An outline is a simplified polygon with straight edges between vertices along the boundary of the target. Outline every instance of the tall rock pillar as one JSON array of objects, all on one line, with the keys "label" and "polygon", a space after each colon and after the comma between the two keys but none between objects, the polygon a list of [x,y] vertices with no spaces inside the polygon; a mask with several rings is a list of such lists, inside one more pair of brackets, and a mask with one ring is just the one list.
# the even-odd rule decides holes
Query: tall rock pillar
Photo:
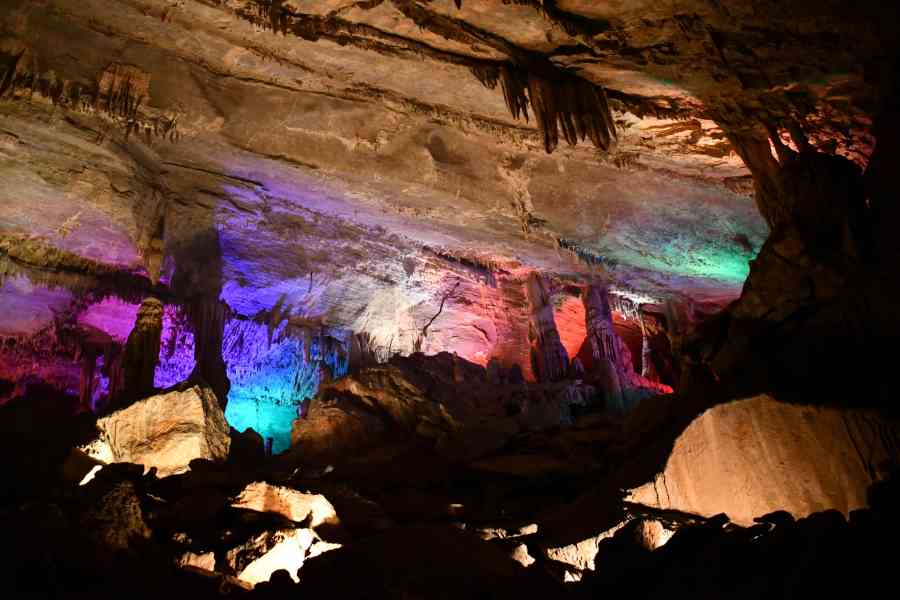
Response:
[{"label": "tall rock pillar", "polygon": [[126,405],[153,394],[155,370],[158,363],[161,341],[163,314],[164,306],[157,298],[148,297],[140,304],[134,327],[129,335],[118,363],[113,369],[116,373],[111,374],[110,394],[113,404],[119,406]]},{"label": "tall rock pillar", "polygon": [[639,309],[640,322],[642,337],[642,357],[641,366],[642,368],[641,375],[650,381],[655,382],[659,382],[659,375],[653,362],[653,353],[651,344],[643,314]]},{"label": "tall rock pillar", "polygon": [[230,383],[223,355],[223,346],[224,330],[229,310],[227,305],[217,298],[196,298],[189,302],[189,314],[194,328],[195,354],[196,365],[192,377],[198,377],[207,383],[214,392],[223,411],[226,406]]},{"label": "tall rock pillar", "polygon": [[545,284],[538,273],[531,273],[526,284],[530,308],[529,338],[531,345],[531,360],[536,378],[540,381],[556,381],[566,377],[569,367],[569,359],[568,354],[561,341],[555,322],[552,304]]},{"label": "tall rock pillar", "polygon": [[614,330],[607,288],[605,284],[593,283],[584,292],[582,298],[585,310],[587,336],[590,341],[593,361],[593,377],[604,395],[609,410],[621,414],[625,412],[625,404],[619,372],[616,334]]}]

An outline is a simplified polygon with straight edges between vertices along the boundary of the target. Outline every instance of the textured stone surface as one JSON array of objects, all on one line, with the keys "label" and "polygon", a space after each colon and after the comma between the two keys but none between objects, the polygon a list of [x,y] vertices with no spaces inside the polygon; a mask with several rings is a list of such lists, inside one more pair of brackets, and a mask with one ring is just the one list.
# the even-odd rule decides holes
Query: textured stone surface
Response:
[{"label": "textured stone surface", "polygon": [[489,381],[485,368],[446,353],[434,356],[414,355],[407,357],[396,357],[387,364],[367,368],[340,380],[324,385],[303,417],[293,422],[292,443],[303,457],[314,460],[351,460],[356,451],[394,444],[422,443],[453,459],[470,458],[490,453],[519,431],[545,429],[573,423],[577,414],[591,409],[596,399],[596,389],[589,385],[571,381],[534,384],[511,381],[505,373],[499,381]]},{"label": "textured stone surface", "polygon": [[191,460],[200,458],[215,460],[226,460],[230,444],[229,428],[214,396],[207,388],[193,386],[144,399],[98,420],[97,424],[102,439],[109,447],[113,462],[128,462],[141,464],[148,468],[155,467],[160,477],[187,471]]},{"label": "textured stone surface", "polygon": [[307,526],[314,528],[322,524],[331,525],[336,525],[340,522],[334,508],[326,498],[320,494],[305,493],[295,490],[262,482],[254,482],[245,487],[232,503],[232,507],[249,509],[261,512],[270,512],[275,513],[295,522],[304,522],[308,519]]},{"label": "textured stone surface", "polygon": [[228,551],[225,559],[227,564],[235,573],[238,579],[252,585],[269,580],[273,572],[280,569],[286,569],[293,580],[297,582],[297,572],[303,565],[309,550],[316,536],[310,529],[289,529],[262,533],[243,544]]},{"label": "textured stone surface", "polygon": [[[150,539],[151,533],[145,522],[138,495],[132,482],[121,480],[98,493],[94,503],[81,517],[80,524],[97,548],[98,553],[102,556],[109,556],[122,552],[135,551],[135,545]],[[96,487],[104,487],[103,483],[97,482]]]},{"label": "textured stone surface", "polygon": [[696,418],[679,436],[662,472],[651,482],[630,491],[630,499],[639,503],[709,516],[724,512],[736,523],[751,524],[754,517],[784,509],[798,518],[830,508],[845,513],[866,506],[868,486],[886,475],[885,469],[897,461],[898,425],[880,416],[863,412],[782,403],[764,395],[712,407]]}]

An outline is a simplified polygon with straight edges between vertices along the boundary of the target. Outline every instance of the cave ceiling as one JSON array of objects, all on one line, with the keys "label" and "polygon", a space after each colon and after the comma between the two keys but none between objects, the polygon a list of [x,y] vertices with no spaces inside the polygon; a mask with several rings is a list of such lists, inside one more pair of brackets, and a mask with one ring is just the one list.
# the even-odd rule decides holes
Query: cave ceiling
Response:
[{"label": "cave ceiling", "polygon": [[[4,254],[0,300],[5,336],[35,331],[80,298],[77,286],[186,296],[215,289],[238,315],[254,317],[277,309],[297,320],[391,336],[427,321],[449,289],[468,289],[447,312],[463,322],[488,272],[544,271],[562,286],[582,283],[602,271],[618,290],[654,304],[675,297],[719,306],[736,297],[768,229],[754,204],[752,178],[725,135],[769,123],[783,131],[799,126],[813,144],[865,164],[870,153],[871,84],[885,8],[878,3],[698,1],[591,1],[525,2],[427,1],[5,0],[0,11],[0,247]],[[497,77],[504,69],[574,86],[589,82],[605,92],[616,135],[605,148],[587,141],[550,147],[533,110],[529,121],[512,117]],[[467,334],[456,332],[440,340],[446,347]],[[377,331],[387,321],[396,331]]]}]

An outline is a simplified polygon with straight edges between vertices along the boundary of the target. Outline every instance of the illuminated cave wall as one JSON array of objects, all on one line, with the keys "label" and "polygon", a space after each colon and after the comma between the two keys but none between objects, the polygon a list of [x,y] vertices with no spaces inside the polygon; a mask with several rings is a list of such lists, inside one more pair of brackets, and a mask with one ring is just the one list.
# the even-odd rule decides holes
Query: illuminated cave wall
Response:
[{"label": "illuminated cave wall", "polygon": [[[268,324],[233,318],[225,325],[223,355],[231,384],[225,416],[230,425],[241,432],[250,426],[265,438],[273,438],[273,451],[279,452],[289,448],[291,426],[303,402],[315,395],[321,379],[326,373],[335,378],[346,375],[348,368],[347,340],[332,331],[327,335],[289,328],[287,321],[272,329]],[[162,390],[186,380],[194,369],[194,337],[184,313],[175,305],[165,305],[159,364],[155,373],[154,385]],[[133,325],[138,305],[110,298],[89,307],[79,316],[79,323],[103,331],[118,343],[124,344]],[[105,403],[109,382],[102,372],[105,356],[97,357],[93,402],[95,408]]]},{"label": "illuminated cave wall", "polygon": [[307,332],[289,332],[287,324],[283,323],[272,331],[267,324],[234,319],[226,325],[223,347],[223,353],[231,386],[226,411],[226,417],[230,425],[241,432],[249,426],[266,438],[273,438],[273,452],[280,452],[289,448],[292,421],[297,418],[302,403],[315,395],[324,373],[322,366],[335,378],[345,375],[348,369],[348,356],[345,341],[324,335],[317,335]]}]

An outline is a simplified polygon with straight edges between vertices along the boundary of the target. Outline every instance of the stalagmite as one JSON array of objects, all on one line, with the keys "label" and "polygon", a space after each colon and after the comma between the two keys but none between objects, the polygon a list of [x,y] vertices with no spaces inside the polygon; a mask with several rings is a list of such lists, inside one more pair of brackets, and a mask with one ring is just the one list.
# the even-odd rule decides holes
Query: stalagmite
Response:
[{"label": "stalagmite", "polygon": [[[116,405],[126,405],[151,394],[154,389],[154,376],[159,357],[162,330],[163,304],[157,298],[145,298],[139,308],[134,327],[127,339],[116,379],[121,391],[111,401]],[[111,388],[111,396],[115,394]]]},{"label": "stalagmite", "polygon": [[527,282],[527,289],[531,310],[529,337],[531,341],[531,355],[535,374],[540,381],[555,381],[566,377],[569,366],[569,356],[561,341],[555,322],[552,304],[545,284],[537,273],[532,273]]},{"label": "stalagmite", "polygon": [[593,363],[594,376],[605,397],[607,407],[613,412],[624,413],[626,408],[619,375],[616,339],[609,302],[608,289],[603,283],[595,282],[586,289],[582,298],[585,309],[586,326],[588,338],[590,340]]}]

